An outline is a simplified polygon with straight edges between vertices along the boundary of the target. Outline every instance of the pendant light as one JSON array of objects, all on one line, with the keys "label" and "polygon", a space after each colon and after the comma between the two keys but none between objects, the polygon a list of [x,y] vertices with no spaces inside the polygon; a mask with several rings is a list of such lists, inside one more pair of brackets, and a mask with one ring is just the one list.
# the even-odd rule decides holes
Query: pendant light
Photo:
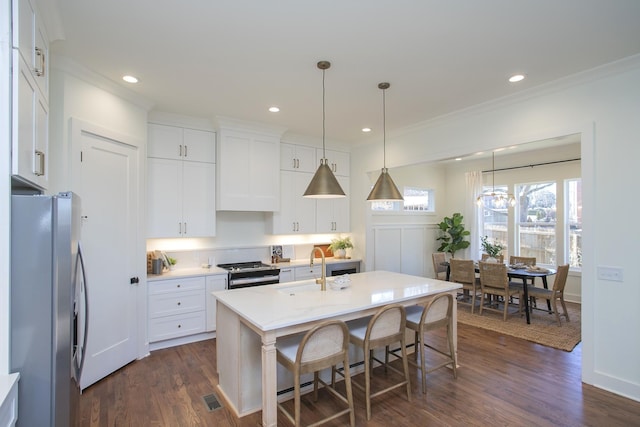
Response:
[{"label": "pendant light", "polygon": [[386,165],[386,107],[385,90],[389,88],[390,84],[386,82],[378,83],[378,88],[382,90],[383,96],[383,167],[380,175],[369,195],[366,201],[394,201],[403,200],[403,196],[399,191],[388,172]]},{"label": "pendant light", "polygon": [[508,193],[495,189],[495,152],[492,152],[492,191],[490,192],[486,191],[479,195],[476,201],[477,205],[480,206],[490,205],[496,208],[513,207],[516,205],[516,200],[513,194]]},{"label": "pendant light", "polygon": [[317,63],[317,67],[322,70],[323,79],[322,82],[322,92],[323,96],[322,101],[322,118],[322,132],[323,154],[319,167],[303,195],[303,197],[312,198],[338,198],[345,197],[345,193],[328,165],[328,161],[325,152],[325,70],[329,68],[331,64],[327,61],[321,61]]}]

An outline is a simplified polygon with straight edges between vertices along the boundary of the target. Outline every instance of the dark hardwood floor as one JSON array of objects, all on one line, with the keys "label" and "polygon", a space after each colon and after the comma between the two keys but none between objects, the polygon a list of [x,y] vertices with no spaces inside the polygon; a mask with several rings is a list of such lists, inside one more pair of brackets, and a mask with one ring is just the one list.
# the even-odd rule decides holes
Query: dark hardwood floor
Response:
[{"label": "dark hardwood floor", "polygon": [[[450,369],[440,369],[428,375],[426,396],[421,393],[419,370],[411,366],[413,399],[410,404],[401,390],[373,400],[371,421],[367,423],[362,392],[354,390],[356,409],[356,425],[363,426],[571,426],[640,426],[640,403],[581,383],[581,345],[569,353],[488,331],[460,324],[458,328],[459,362],[458,379],[453,379]],[[81,397],[81,426],[260,426],[260,413],[238,419],[225,407],[209,412],[202,397],[215,391],[218,379],[216,371],[215,339],[157,351],[146,358],[132,363],[85,390]],[[304,395],[302,404],[303,424],[332,409],[336,401],[322,390],[316,403]],[[386,379],[382,367],[375,371],[375,385]],[[348,418],[343,417],[328,426],[348,426]],[[278,426],[289,426],[283,416],[279,416]]]}]

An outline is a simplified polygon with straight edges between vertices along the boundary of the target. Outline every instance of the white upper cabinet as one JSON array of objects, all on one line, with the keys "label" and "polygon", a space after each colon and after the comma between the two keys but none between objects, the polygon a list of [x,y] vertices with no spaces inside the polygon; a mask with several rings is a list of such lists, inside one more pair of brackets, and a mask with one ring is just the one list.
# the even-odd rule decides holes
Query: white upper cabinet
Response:
[{"label": "white upper cabinet", "polygon": [[347,195],[347,197],[330,199],[316,199],[317,206],[316,233],[323,233],[350,232],[349,207],[349,178],[340,176],[336,176],[337,180]]},{"label": "white upper cabinet", "polygon": [[36,84],[39,88],[43,98],[48,104],[49,90],[49,41],[44,27],[41,22],[41,18],[34,4],[29,0],[13,0],[12,4],[13,8],[13,48],[18,49],[33,77]]},{"label": "white upper cabinet", "polygon": [[304,198],[302,196],[313,176],[313,173],[299,173],[288,171],[281,171],[280,190],[281,203],[279,212],[273,212],[272,221],[272,230],[273,234],[305,234],[314,233],[316,228],[316,200],[311,198]]},{"label": "white upper cabinet", "polygon": [[48,106],[40,94],[32,75],[23,60],[15,51],[14,60],[18,62],[14,66],[13,83],[14,91],[13,95],[12,170],[12,174],[43,189],[47,189],[49,172],[48,163]]},{"label": "white upper cabinet", "polygon": [[215,158],[215,136],[213,132],[195,130],[165,125],[149,124],[149,133],[147,172],[147,237],[152,238],[185,237],[208,237],[215,236],[216,228],[215,190],[216,166],[213,162]]},{"label": "white upper cabinet", "polygon": [[[344,176],[348,177],[350,174],[350,154],[346,152],[337,151],[333,150],[325,150],[326,157],[328,161],[327,165],[328,164],[334,175],[339,176]],[[319,166],[320,162],[323,157],[323,149],[318,148],[316,153],[317,163],[314,170]]]},{"label": "white upper cabinet", "polygon": [[236,120],[218,118],[217,169],[217,209],[227,211],[256,211],[271,212],[280,210],[280,138],[283,131],[276,131],[263,128],[239,125]]},{"label": "white upper cabinet", "polygon": [[212,132],[159,124],[150,123],[148,129],[148,136],[149,140],[154,142],[148,146],[147,156],[148,157],[211,163],[215,163],[215,134]]},{"label": "white upper cabinet", "polygon": [[312,147],[286,143],[282,143],[280,147],[280,169],[282,170],[302,172],[315,172],[320,162],[316,160],[316,148]]}]

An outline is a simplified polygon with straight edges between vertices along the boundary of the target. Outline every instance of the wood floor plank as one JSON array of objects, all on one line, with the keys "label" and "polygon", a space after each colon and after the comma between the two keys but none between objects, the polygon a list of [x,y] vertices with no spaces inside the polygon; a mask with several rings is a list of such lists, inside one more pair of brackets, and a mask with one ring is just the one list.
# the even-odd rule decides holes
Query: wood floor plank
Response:
[{"label": "wood floor plank", "polygon": [[[380,427],[447,426],[623,426],[640,425],[640,403],[582,383],[580,379],[582,350],[580,344],[570,353],[465,325],[459,324],[459,361],[458,378],[454,380],[450,368],[438,369],[427,376],[427,395],[421,393],[420,371],[411,366],[413,400],[409,403],[402,391],[392,392],[373,400],[371,422],[366,420],[363,393],[355,388],[356,426]],[[209,412],[202,397],[214,393],[218,382],[215,354],[215,339],[156,351],[147,358],[133,362],[85,390],[81,397],[81,426],[196,426],[253,427],[261,425],[260,412],[238,420],[226,407]],[[336,402],[321,389],[317,403],[308,394],[302,397],[302,413],[303,423],[331,412]],[[374,379],[381,386],[395,377],[387,378],[382,369],[376,369]],[[326,425],[334,427],[348,425],[348,418],[344,417]],[[289,426],[284,417],[279,416],[278,426]],[[435,344],[444,338],[436,334],[433,338]]]}]

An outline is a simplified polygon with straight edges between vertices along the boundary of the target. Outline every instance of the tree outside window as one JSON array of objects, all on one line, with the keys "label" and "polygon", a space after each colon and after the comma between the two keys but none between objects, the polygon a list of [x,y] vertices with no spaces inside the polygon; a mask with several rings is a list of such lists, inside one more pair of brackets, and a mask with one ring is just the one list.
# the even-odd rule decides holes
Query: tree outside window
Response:
[{"label": "tree outside window", "polygon": [[536,257],[536,263],[553,265],[557,263],[556,244],[556,182],[544,182],[540,183],[516,185],[516,191],[518,200],[517,217],[516,225],[519,251],[519,256]]}]

